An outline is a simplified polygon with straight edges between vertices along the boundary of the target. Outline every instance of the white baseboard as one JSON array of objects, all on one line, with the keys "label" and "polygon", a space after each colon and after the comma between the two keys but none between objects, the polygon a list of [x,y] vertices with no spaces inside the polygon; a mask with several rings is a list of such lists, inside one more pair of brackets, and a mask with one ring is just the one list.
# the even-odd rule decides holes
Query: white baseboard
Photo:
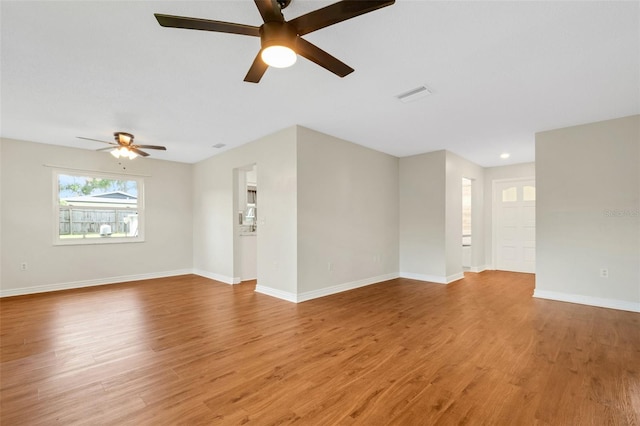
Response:
[{"label": "white baseboard", "polygon": [[398,275],[402,278],[405,278],[422,281],[441,284],[448,284],[461,279],[464,278],[464,272],[462,272],[448,276],[436,276],[432,275],[418,274],[407,272],[402,272]]},{"label": "white baseboard", "polygon": [[407,272],[400,272],[399,275],[401,278],[405,278],[415,280],[428,282],[442,284],[446,284],[446,276],[436,276],[432,275],[418,274]]},{"label": "white baseboard", "polygon": [[297,303],[297,297],[295,293],[287,292],[269,287],[257,284],[255,290],[255,292],[263,294],[290,302]]},{"label": "white baseboard", "polygon": [[196,275],[197,275],[217,281],[227,284],[238,284],[241,282],[239,277],[232,277],[226,276],[219,274],[198,269],[195,269],[191,272]]},{"label": "white baseboard", "polygon": [[632,302],[613,299],[609,299],[580,295],[541,290],[536,289],[534,292],[533,297],[538,298],[559,301],[579,304],[600,307],[627,311],[636,312],[640,312],[640,302]]},{"label": "white baseboard", "polygon": [[298,303],[350,290],[398,278],[398,273],[392,273],[341,284],[297,294],[259,285],[256,286],[256,292],[274,297],[291,302]]},{"label": "white baseboard", "polygon": [[154,273],[130,275],[87,280],[69,282],[25,287],[14,289],[0,289],[0,297],[6,297],[23,295],[47,292],[80,288],[104,285],[143,280],[169,277],[190,274],[194,272],[190,269],[184,269],[182,270],[177,270]]},{"label": "white baseboard", "polygon": [[453,282],[464,278],[464,272],[459,272],[459,273],[451,275],[446,277],[446,282],[444,283],[448,284]]},{"label": "white baseboard", "polygon": [[473,266],[469,268],[469,272],[478,273],[482,272],[486,270],[490,270],[491,268],[490,269],[487,265],[483,265],[481,266]]},{"label": "white baseboard", "polygon": [[302,302],[350,290],[398,278],[399,274],[395,273],[372,277],[360,280],[349,282],[320,289],[305,292],[297,294],[297,302]]}]

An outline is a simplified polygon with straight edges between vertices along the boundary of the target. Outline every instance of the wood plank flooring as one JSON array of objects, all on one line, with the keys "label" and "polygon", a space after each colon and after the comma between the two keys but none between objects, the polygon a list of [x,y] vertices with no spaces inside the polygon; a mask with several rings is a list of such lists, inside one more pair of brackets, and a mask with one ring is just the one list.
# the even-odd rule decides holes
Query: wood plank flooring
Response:
[{"label": "wood plank flooring", "polygon": [[13,298],[0,299],[0,425],[127,425],[215,424],[384,425],[640,425],[640,314],[531,298],[534,276],[494,271],[471,275],[448,286],[398,279],[296,305],[253,292],[256,283],[231,286],[192,275]]}]

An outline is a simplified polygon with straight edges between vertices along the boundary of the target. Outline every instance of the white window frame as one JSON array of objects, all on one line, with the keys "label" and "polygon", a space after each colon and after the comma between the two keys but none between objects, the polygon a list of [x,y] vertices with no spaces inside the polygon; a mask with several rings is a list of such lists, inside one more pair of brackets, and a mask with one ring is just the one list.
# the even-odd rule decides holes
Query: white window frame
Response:
[{"label": "white window frame", "polygon": [[[114,244],[133,243],[145,242],[145,213],[144,190],[144,178],[140,176],[124,174],[117,174],[71,169],[56,168],[52,170],[52,176],[53,210],[52,214],[53,222],[52,228],[53,234],[53,244],[57,246],[78,245]],[[60,175],[65,175],[106,179],[135,181],[137,185],[137,205],[136,209],[138,218],[138,222],[137,235],[128,237],[82,238],[60,238],[59,230],[60,225],[59,178]],[[92,207],[91,210],[100,210],[100,207]],[[103,208],[106,210],[113,210],[113,208]]]}]

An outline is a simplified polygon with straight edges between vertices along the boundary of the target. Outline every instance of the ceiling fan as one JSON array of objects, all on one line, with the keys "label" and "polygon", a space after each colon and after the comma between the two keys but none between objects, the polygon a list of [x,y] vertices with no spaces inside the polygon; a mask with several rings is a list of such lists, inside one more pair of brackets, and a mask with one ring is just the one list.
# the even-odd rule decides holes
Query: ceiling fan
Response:
[{"label": "ceiling fan", "polygon": [[134,135],[126,132],[114,132],[115,142],[110,142],[84,137],[77,137],[81,139],[105,143],[112,146],[95,150],[97,151],[105,151],[110,150],[112,155],[117,158],[123,157],[127,157],[132,160],[138,156],[146,157],[150,155],[139,148],[161,150],[166,151],[166,147],[154,145],[142,145],[134,144]]},{"label": "ceiling fan", "polygon": [[283,17],[282,10],[288,6],[291,0],[254,0],[264,22],[260,27],[255,26],[196,18],[159,14],[154,14],[159,24],[164,27],[168,27],[228,33],[260,37],[261,41],[261,49],[243,80],[247,82],[258,83],[270,65],[279,68],[290,66],[296,61],[296,55],[302,56],[342,78],[354,71],[354,69],[301,37],[314,31],[393,4],[395,0],[370,1],[366,0],[344,0],[287,21]]}]

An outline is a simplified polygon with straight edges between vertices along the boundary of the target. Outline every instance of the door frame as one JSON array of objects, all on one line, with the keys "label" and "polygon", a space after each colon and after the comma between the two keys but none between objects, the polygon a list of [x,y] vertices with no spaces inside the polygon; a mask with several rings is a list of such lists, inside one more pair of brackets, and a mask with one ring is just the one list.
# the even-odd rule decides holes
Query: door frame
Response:
[{"label": "door frame", "polygon": [[[491,224],[492,232],[492,245],[491,249],[492,253],[491,260],[492,258],[492,271],[497,269],[497,230],[498,212],[497,203],[498,205],[496,186],[499,184],[514,182],[531,181],[537,182],[535,176],[529,176],[527,177],[496,179],[492,180],[492,220]],[[536,197],[536,206],[537,204],[537,195]]]}]

